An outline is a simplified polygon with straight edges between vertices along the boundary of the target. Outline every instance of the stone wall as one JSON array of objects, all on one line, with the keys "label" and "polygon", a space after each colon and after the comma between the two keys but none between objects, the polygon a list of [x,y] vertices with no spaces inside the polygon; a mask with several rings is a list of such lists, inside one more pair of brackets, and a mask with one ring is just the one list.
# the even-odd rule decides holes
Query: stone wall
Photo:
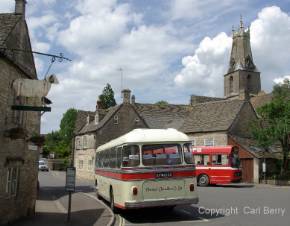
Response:
[{"label": "stone wall", "polygon": [[[77,173],[77,177],[80,177],[90,179],[94,179],[95,154],[96,148],[101,145],[106,143],[113,139],[114,139],[136,128],[146,128],[146,126],[130,104],[128,103],[122,105],[118,111],[107,121],[103,127],[98,130],[95,134],[87,134],[79,136],[76,136],[76,140],[79,139],[82,143],[85,135],[90,142],[86,149],[82,144],[81,147],[76,142],[75,158],[74,163],[76,167]],[[89,168],[89,160],[93,160],[93,168]],[[115,124],[114,116],[118,116],[118,124]],[[92,141],[95,145],[95,148],[92,148]],[[94,142],[90,139],[95,138]],[[137,117],[140,120],[136,120]],[[80,168],[80,164],[82,165]]]},{"label": "stone wall", "polygon": [[[34,133],[40,134],[40,114],[36,112],[30,112],[16,113],[10,109],[14,99],[14,95],[11,86],[13,79],[24,77],[24,73],[18,70],[14,65],[3,58],[0,58],[0,137],[0,224],[6,223],[14,220],[22,216],[30,215],[34,213],[34,207],[37,194],[38,155],[38,151],[34,150],[28,150],[28,142],[23,139],[12,140],[5,135],[8,129],[14,128],[20,125],[28,131],[27,138]],[[7,178],[8,168],[19,168],[19,177],[17,189],[17,195],[13,197],[6,194]],[[15,117],[22,115],[22,120],[16,120]]]},{"label": "stone wall", "polygon": [[223,146],[228,144],[228,138],[226,133],[224,132],[216,132],[214,133],[204,133],[186,134],[188,135],[190,139],[194,141],[194,145],[197,146],[204,146],[205,144],[205,139],[213,139],[214,143],[214,146]]}]

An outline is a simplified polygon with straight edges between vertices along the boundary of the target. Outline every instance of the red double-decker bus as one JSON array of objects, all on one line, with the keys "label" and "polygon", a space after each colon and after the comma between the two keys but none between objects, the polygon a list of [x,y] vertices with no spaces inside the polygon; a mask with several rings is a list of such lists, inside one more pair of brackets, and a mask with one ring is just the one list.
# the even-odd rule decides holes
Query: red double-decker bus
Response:
[{"label": "red double-decker bus", "polygon": [[234,182],[240,182],[242,174],[240,167],[240,160],[238,155],[239,149],[235,146],[196,146],[191,150],[194,156],[196,168],[196,173],[197,181],[199,186],[206,186],[210,184],[228,184]]}]

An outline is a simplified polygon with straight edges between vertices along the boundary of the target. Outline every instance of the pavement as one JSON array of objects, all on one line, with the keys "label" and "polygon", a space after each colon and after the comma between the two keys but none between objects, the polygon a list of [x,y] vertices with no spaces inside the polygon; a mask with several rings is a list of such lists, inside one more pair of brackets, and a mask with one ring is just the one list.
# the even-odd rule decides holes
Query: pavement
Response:
[{"label": "pavement", "polygon": [[49,171],[51,172],[39,172],[39,178],[40,186],[39,195],[36,204],[36,213],[34,217],[24,218],[14,223],[13,226],[87,226],[109,226],[113,225],[115,216],[107,205],[95,197],[94,187],[91,181],[77,180],[76,185],[76,192],[72,194],[71,216],[69,222],[67,221],[68,199],[68,193],[64,190],[65,178],[65,172]]}]

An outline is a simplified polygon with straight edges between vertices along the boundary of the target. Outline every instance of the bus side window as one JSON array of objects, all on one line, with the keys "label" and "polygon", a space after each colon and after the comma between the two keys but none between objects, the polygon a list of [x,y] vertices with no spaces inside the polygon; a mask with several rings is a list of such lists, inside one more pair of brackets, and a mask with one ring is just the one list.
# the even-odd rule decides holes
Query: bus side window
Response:
[{"label": "bus side window", "polygon": [[215,165],[227,165],[228,163],[228,156],[224,154],[219,154],[215,155],[212,155],[212,164]]},{"label": "bus side window", "polygon": [[128,145],[123,147],[122,156],[122,165],[125,167],[129,167],[138,166],[140,163],[140,157],[139,146],[135,145]]},{"label": "bus side window", "polygon": [[118,147],[117,150],[117,162],[116,167],[119,168],[121,167],[122,159],[122,147]]},{"label": "bus side window", "polygon": [[112,168],[116,168],[116,150],[115,148],[111,148],[109,151],[109,167]]}]

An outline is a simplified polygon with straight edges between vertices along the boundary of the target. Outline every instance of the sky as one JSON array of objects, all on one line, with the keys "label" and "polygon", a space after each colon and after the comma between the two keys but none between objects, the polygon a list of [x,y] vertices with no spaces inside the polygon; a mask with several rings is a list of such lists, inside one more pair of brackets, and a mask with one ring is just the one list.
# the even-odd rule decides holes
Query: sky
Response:
[{"label": "sky", "polygon": [[[290,0],[202,0],[69,0],[27,0],[26,16],[33,50],[48,53],[57,54],[62,53],[73,61],[54,62],[48,74],[56,74],[60,83],[52,86],[48,98],[53,102],[51,112],[45,113],[42,117],[41,132],[46,133],[58,129],[63,113],[70,108],[94,111],[97,99],[107,83],[111,84],[114,91],[117,102],[121,103],[121,88],[129,88],[136,97],[136,102],[145,103],[153,103],[164,100],[170,103],[188,104],[191,94],[223,97],[223,76],[227,71],[232,40],[232,27],[238,28],[241,14],[245,25],[250,28],[252,50],[254,62],[261,73],[262,89],[267,92],[271,91],[274,84],[290,76]],[[50,58],[34,55],[39,79],[43,79],[51,62]],[[0,12],[13,12],[15,0],[0,0]],[[123,82],[121,82],[121,67],[123,72]]]}]

